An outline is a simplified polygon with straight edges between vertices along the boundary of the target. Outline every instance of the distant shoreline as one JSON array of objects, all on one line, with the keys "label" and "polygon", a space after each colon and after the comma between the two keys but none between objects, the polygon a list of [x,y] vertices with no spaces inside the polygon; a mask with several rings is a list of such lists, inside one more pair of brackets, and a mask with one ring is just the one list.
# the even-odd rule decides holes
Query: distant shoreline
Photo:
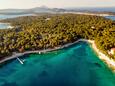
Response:
[{"label": "distant shoreline", "polygon": [[[108,16],[115,16],[115,14],[106,13],[102,13],[90,12],[81,12],[77,11],[79,12],[76,12],[72,11],[74,12],[71,11],[69,12],[57,12],[51,13],[53,12],[49,13],[51,12],[46,13],[48,12],[42,14],[69,14],[69,13],[72,14],[84,15],[88,15],[101,16],[105,17]],[[16,13],[7,14],[9,13],[0,13],[0,15],[22,15],[17,17],[26,16],[37,16],[35,15],[40,14],[42,13],[22,13],[16,14],[18,13],[14,14]],[[2,20],[4,19],[0,19],[1,20]]]},{"label": "distant shoreline", "polygon": [[60,47],[56,47],[52,49],[39,50],[33,51],[26,51],[23,53],[15,53],[11,56],[9,56],[4,59],[0,60],[0,64],[5,62],[16,58],[19,57],[29,54],[36,53],[40,54],[43,53],[54,51],[62,49],[68,47],[81,41],[82,43],[82,41],[85,42],[90,43],[95,52],[98,54],[99,58],[105,62],[109,67],[113,69],[114,72],[115,70],[115,61],[112,59],[111,59],[107,56],[101,52],[100,51],[96,46],[95,42],[94,41],[94,40],[80,39],[76,41],[75,42],[66,44]]},{"label": "distant shoreline", "polygon": [[94,16],[92,15],[96,16],[100,16],[104,17],[109,16],[115,16],[114,14],[104,13],[94,13],[82,12],[64,12],[64,14],[69,13],[75,14],[86,15],[90,15]]}]

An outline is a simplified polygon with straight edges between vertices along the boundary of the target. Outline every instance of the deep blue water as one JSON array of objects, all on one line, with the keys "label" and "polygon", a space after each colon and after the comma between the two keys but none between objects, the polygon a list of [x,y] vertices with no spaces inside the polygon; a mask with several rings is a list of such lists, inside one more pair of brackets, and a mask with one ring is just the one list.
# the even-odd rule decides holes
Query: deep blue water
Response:
[{"label": "deep blue water", "polygon": [[22,65],[16,60],[14,60],[5,65],[0,68],[0,86],[115,86],[115,76],[111,71],[98,57],[90,46],[90,45],[84,42],[80,42],[76,44],[67,48],[60,50],[47,53],[43,54],[31,54],[23,57],[24,60],[25,58],[25,62],[24,65]]}]

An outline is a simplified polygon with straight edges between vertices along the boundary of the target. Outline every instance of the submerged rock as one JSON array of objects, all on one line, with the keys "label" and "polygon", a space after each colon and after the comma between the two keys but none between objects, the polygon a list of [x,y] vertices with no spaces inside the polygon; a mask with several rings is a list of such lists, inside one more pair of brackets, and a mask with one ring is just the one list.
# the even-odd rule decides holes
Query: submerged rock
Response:
[{"label": "submerged rock", "polygon": [[42,77],[48,76],[48,72],[44,70],[45,71],[43,71],[37,76]]},{"label": "submerged rock", "polygon": [[101,64],[100,64],[96,62],[97,63],[93,63],[97,66],[100,67],[102,67]]}]

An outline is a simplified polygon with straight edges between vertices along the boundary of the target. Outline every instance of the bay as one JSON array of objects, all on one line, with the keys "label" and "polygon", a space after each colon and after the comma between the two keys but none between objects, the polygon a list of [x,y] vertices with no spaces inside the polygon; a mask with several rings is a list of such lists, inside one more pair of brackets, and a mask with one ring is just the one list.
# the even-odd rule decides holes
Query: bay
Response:
[{"label": "bay", "polygon": [[73,45],[67,48],[65,48],[61,50],[56,51],[48,52],[44,54],[30,54],[22,57],[21,59],[24,59],[25,61],[24,65],[21,65],[16,59],[4,65],[0,68],[0,86],[115,86],[115,76],[112,72],[103,61],[100,60],[90,45],[84,42],[80,42],[78,43]]}]

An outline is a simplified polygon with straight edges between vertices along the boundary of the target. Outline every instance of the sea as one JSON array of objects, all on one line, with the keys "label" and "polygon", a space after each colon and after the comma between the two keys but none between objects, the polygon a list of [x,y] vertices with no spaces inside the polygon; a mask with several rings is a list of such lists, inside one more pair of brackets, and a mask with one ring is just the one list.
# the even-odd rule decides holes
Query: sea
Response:
[{"label": "sea", "polygon": [[[85,42],[79,42],[75,44],[66,48],[60,50],[49,52],[38,54],[31,54],[20,57],[21,60],[24,60],[24,64],[23,65],[16,59],[9,61],[6,63],[0,65],[0,86],[115,86],[115,73],[113,73],[111,69],[101,60],[100,60],[98,56],[92,48],[91,45]],[[110,16],[106,18],[114,19],[114,18]]]}]

